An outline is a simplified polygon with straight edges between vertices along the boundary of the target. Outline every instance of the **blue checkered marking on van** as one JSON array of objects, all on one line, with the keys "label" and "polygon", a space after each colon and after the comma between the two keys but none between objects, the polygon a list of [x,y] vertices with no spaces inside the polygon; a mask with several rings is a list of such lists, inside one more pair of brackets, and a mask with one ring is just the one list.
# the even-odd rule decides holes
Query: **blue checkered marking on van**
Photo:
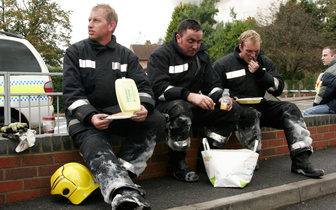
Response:
[{"label": "blue checkered marking on van", "polygon": [[41,80],[43,81],[36,80],[38,81],[29,80],[31,81],[15,81],[11,82],[11,85],[35,85],[44,84],[46,81]]},{"label": "blue checkered marking on van", "polygon": [[[10,101],[13,102],[19,102],[19,97],[17,96],[12,96]],[[29,101],[29,97],[27,96],[23,97],[21,97],[21,102],[28,101]],[[37,101],[39,97],[37,96],[31,96],[30,99],[32,101]],[[40,100],[48,100],[48,96],[40,96]],[[4,103],[4,97],[0,97],[0,103]]]},{"label": "blue checkered marking on van", "polygon": [[[47,81],[41,80],[39,80],[35,81],[32,80],[28,81],[11,81],[10,84],[11,86],[18,85],[38,85],[42,84],[42,85]],[[4,82],[2,82],[4,81],[0,82],[0,86],[4,86]]]},{"label": "blue checkered marking on van", "polygon": [[[47,81],[43,80],[32,80],[28,81],[11,81],[10,84],[11,86],[18,85],[42,85]],[[30,96],[32,97],[24,96],[26,97],[21,97],[21,102],[22,101],[29,101],[29,97],[31,101],[37,101],[39,97],[37,96]],[[11,102],[19,102],[19,98],[20,99],[18,96],[11,96]],[[48,96],[40,96],[40,100],[50,100]],[[0,102],[3,103],[4,103],[4,97],[0,97]],[[4,82],[2,80],[0,83],[0,86],[4,86]]]},{"label": "blue checkered marking on van", "polygon": [[[18,85],[38,85],[42,84],[42,85],[47,81],[43,80],[31,80],[27,81],[11,81],[10,84],[11,86]],[[0,84],[0,86],[4,86],[4,81],[1,81]]]}]

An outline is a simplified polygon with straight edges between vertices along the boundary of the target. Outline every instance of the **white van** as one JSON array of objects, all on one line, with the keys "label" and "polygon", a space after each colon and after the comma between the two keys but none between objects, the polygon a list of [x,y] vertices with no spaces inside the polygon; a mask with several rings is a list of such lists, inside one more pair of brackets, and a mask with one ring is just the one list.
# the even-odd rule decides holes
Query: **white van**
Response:
[{"label": "white van", "polygon": [[[15,75],[10,75],[10,93],[15,94],[26,93],[26,95],[12,95],[10,99],[11,115],[11,122],[27,122],[31,128],[39,128],[42,124],[42,118],[48,116],[54,116],[54,109],[52,105],[52,96],[42,95],[44,93],[49,93],[53,92],[53,84],[49,75],[39,75],[35,73],[49,73],[48,69],[42,58],[35,48],[28,41],[13,34],[6,32],[0,31],[0,93],[4,94],[5,89],[4,78],[4,72],[15,73]],[[5,123],[4,95],[0,96],[0,127]],[[27,95],[30,93],[34,93],[39,95]],[[23,74],[17,74],[22,72],[26,72]]]}]

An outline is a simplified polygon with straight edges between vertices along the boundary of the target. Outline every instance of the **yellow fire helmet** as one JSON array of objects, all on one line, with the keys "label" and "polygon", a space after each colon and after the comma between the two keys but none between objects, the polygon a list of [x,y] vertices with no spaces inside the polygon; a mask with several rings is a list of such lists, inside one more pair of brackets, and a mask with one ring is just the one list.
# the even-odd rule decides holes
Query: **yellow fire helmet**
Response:
[{"label": "yellow fire helmet", "polygon": [[58,194],[63,196],[69,199],[72,203],[77,205],[83,202],[92,192],[98,188],[98,184],[94,180],[94,178],[90,171],[83,165],[79,163],[71,162],[64,165],[57,169],[55,173],[51,176],[51,194],[53,195]]}]

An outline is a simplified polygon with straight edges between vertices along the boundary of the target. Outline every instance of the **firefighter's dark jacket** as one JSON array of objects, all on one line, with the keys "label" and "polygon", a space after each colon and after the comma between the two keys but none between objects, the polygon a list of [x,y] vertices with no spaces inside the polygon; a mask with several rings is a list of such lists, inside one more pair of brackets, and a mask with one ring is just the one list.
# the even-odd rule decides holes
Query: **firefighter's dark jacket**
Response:
[{"label": "firefighter's dark jacket", "polygon": [[240,98],[259,97],[264,97],[266,91],[275,96],[279,96],[282,92],[284,87],[284,82],[282,77],[278,73],[276,67],[270,58],[264,55],[263,51],[261,50],[256,60],[259,64],[259,68],[256,72],[252,74],[248,69],[248,64],[245,60],[240,57],[239,53],[241,52],[238,45],[234,48],[234,52],[223,57],[214,62],[214,69],[219,75],[223,83],[223,88],[229,88],[231,97],[236,96]]},{"label": "firefighter's dark jacket", "polygon": [[68,124],[69,132],[71,136],[85,129],[92,128],[91,119],[92,115],[99,113],[111,114],[120,112],[120,108],[117,101],[115,90],[115,80],[124,77],[133,79],[137,86],[139,92],[141,104],[150,112],[154,108],[155,104],[153,97],[153,93],[148,79],[139,63],[138,58],[132,51],[121,45],[116,42],[116,38],[113,34],[111,41],[105,46],[102,45],[95,41],[90,39],[86,39],[72,45],[66,50],[63,67],[63,93],[65,101],[66,115]]},{"label": "firefighter's dark jacket", "polygon": [[222,92],[221,83],[217,74],[212,68],[212,64],[208,55],[206,52],[206,47],[202,44],[198,52],[192,57],[186,56],[180,49],[177,44],[176,37],[176,33],[174,33],[172,40],[157,48],[150,56],[147,67],[148,74],[153,88],[155,99],[158,101],[168,101],[176,99],[181,99],[185,100],[190,92],[197,93],[201,93],[210,97],[216,103],[221,95]]}]

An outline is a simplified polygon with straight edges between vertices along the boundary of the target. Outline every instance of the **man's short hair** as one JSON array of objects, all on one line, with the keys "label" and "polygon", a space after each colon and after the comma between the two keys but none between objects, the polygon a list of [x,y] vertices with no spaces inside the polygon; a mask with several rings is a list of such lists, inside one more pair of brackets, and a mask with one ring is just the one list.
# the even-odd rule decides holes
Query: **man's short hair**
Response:
[{"label": "man's short hair", "polygon": [[254,30],[248,30],[244,32],[240,35],[239,40],[239,42],[243,48],[244,44],[244,42],[248,42],[247,41],[254,43],[258,43],[256,42],[262,43],[262,40],[260,34],[258,33]]},{"label": "man's short hair", "polygon": [[332,57],[333,56],[336,54],[336,46],[327,46],[322,49],[324,50],[329,49]]},{"label": "man's short hair", "polygon": [[186,19],[184,20],[179,24],[177,32],[182,38],[183,33],[188,29],[191,29],[197,31],[195,32],[199,31],[203,30],[202,29],[201,25],[194,19]]},{"label": "man's short hair", "polygon": [[103,9],[105,14],[105,18],[108,23],[115,22],[116,27],[118,23],[118,16],[116,12],[110,5],[106,4],[98,4],[92,8],[92,11],[100,9]]}]

